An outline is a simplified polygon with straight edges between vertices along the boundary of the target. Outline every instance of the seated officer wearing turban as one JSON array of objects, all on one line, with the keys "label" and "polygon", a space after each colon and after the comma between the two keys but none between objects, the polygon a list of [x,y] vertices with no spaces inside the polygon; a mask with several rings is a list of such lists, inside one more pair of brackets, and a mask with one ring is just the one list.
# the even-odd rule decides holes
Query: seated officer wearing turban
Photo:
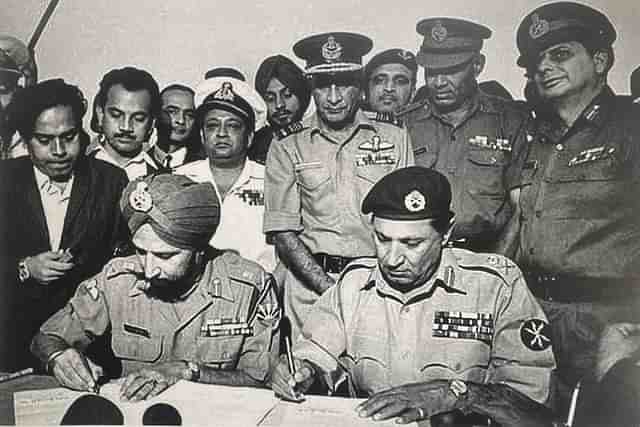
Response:
[{"label": "seated officer wearing turban", "polygon": [[122,366],[122,375],[128,375],[121,388],[123,399],[138,400],[153,397],[180,379],[209,383],[249,386],[262,386],[270,367],[271,352],[277,351],[277,327],[280,313],[269,279],[261,267],[231,252],[221,252],[209,247],[208,243],[218,224],[221,205],[210,183],[196,183],[183,176],[161,174],[134,181],[127,186],[120,203],[131,232],[137,255],[111,260],[98,275],[82,283],[68,305],[46,321],[32,343],[32,351],[63,386],[79,390],[93,390],[103,370],[82,354],[93,339],[111,330],[113,352]]},{"label": "seated officer wearing turban", "polygon": [[454,425],[466,425],[466,413],[474,413],[491,418],[504,426],[524,426],[547,425],[550,412],[544,405],[549,397],[551,371],[555,366],[546,317],[527,287],[517,266],[505,257],[493,254],[481,254],[446,246],[454,221],[450,210],[451,192],[447,179],[436,171],[420,167],[409,167],[392,172],[376,183],[363,201],[362,213],[371,214],[377,258],[362,258],[351,263],[342,273],[336,285],[323,294],[309,313],[294,351],[296,373],[292,376],[283,360],[274,370],[272,387],[276,393],[295,400],[315,380],[332,390],[346,378],[357,395],[370,398],[357,407],[360,416],[381,420],[394,417],[405,423],[438,415],[437,422],[452,421]]}]

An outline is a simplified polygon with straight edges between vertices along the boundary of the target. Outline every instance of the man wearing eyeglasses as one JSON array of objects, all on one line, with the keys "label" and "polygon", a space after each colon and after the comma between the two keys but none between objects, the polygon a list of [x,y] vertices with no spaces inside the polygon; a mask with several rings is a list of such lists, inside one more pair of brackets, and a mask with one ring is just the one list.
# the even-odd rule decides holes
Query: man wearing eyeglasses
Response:
[{"label": "man wearing eyeglasses", "polygon": [[85,157],[83,153],[88,143],[88,136],[83,129],[82,120],[87,108],[85,97],[77,87],[55,78],[17,92],[8,110],[9,127],[18,131],[30,155],[4,161],[0,166],[0,301],[0,342],[6,343],[0,348],[0,370],[5,371],[38,366],[38,362],[29,352],[29,341],[47,318],[65,305],[81,281],[97,273],[111,256],[116,243],[127,238],[126,226],[118,209],[118,200],[128,180],[123,171],[102,161]]},{"label": "man wearing eyeglasses", "polygon": [[281,262],[274,272],[279,283],[284,285],[286,313],[291,320],[293,335],[297,333],[310,308],[320,295],[332,286],[341,270],[355,257],[374,255],[374,248],[368,217],[360,212],[360,203],[375,182],[393,170],[413,163],[410,141],[405,130],[396,125],[378,120],[375,113],[369,115],[360,109],[362,86],[362,57],[371,50],[372,41],[363,35],[351,33],[326,33],[308,37],[293,45],[294,53],[307,62],[305,73],[310,80],[313,99],[316,105],[316,114],[304,120],[298,131],[271,146],[267,157],[265,177],[265,209],[264,230],[274,242]]}]

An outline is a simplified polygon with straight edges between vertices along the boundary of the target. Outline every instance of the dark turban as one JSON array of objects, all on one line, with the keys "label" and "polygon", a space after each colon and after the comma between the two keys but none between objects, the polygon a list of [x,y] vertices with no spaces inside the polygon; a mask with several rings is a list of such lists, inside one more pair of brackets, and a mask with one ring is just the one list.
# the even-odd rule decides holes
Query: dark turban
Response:
[{"label": "dark turban", "polygon": [[257,71],[255,81],[255,87],[257,91],[263,98],[271,79],[276,78],[285,86],[287,87],[296,95],[300,102],[301,108],[295,120],[300,120],[309,105],[310,99],[310,88],[306,78],[302,69],[285,56],[281,55],[275,55],[267,58],[262,62]]},{"label": "dark turban", "polygon": [[211,183],[197,183],[184,176],[167,174],[150,176],[132,181],[126,188],[120,202],[120,206],[132,235],[145,223],[149,223],[162,240],[169,244],[182,249],[201,249],[207,246],[219,223],[220,217],[220,204],[214,188]]}]

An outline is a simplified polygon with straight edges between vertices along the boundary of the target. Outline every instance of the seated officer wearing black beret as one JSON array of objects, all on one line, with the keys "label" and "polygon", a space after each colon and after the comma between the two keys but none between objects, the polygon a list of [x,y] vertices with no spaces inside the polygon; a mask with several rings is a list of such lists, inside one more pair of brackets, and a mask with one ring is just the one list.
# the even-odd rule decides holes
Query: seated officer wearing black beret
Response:
[{"label": "seated officer wearing black beret", "polygon": [[451,244],[477,251],[506,251],[498,245],[498,239],[513,211],[508,199],[511,182],[507,172],[512,160],[526,143],[524,136],[525,113],[511,102],[485,93],[478,89],[477,78],[484,69],[485,57],[481,52],[484,41],[493,34],[489,28],[466,20],[447,18],[428,18],[417,23],[417,31],[425,37],[417,56],[417,62],[424,67],[427,95],[424,101],[412,104],[397,114],[407,125],[413,144],[416,164],[434,169],[444,174],[452,184],[452,208],[458,213],[457,224],[451,236]]},{"label": "seated officer wearing black beret", "polygon": [[438,172],[420,167],[409,167],[392,172],[374,185],[362,203],[362,213],[371,215],[377,258],[362,258],[353,262],[342,272],[337,284],[321,296],[308,316],[294,351],[296,374],[291,376],[284,360],[275,368],[272,387],[277,394],[296,400],[315,380],[333,390],[344,380],[350,381],[356,395],[370,398],[357,407],[360,416],[380,420],[398,416],[401,424],[445,413],[455,426],[463,423],[464,413],[474,412],[489,417],[505,426],[546,425],[549,412],[544,405],[549,397],[551,371],[555,367],[546,317],[529,291],[518,267],[505,257],[493,254],[480,254],[446,246],[455,220],[450,210],[451,192],[447,179]]},{"label": "seated officer wearing black beret", "polygon": [[131,231],[136,255],[111,260],[99,274],[81,284],[67,305],[46,321],[32,342],[32,351],[63,386],[78,390],[94,390],[103,370],[82,353],[96,337],[111,331],[111,346],[126,378],[121,387],[123,399],[139,400],[152,397],[181,379],[214,384],[256,386],[263,385],[278,344],[277,328],[280,312],[271,284],[261,266],[244,259],[232,251],[218,251],[208,245],[220,219],[220,202],[211,183],[198,183],[179,175],[160,174],[130,182],[120,201],[120,207]]},{"label": "seated officer wearing black beret", "polygon": [[517,42],[520,53],[518,64],[526,69],[540,99],[536,117],[529,130],[531,142],[517,161],[518,174],[512,195],[519,203],[520,214],[514,216],[514,228],[518,234],[516,260],[523,271],[530,289],[537,296],[551,323],[560,375],[570,390],[560,394],[568,398],[571,387],[579,380],[593,376],[593,368],[600,330],[610,322],[640,322],[640,197],[640,107],[629,98],[616,96],[607,84],[607,77],[614,60],[612,45],[616,38],[616,31],[607,17],[591,7],[571,2],[547,3],[525,16],[518,29]]},{"label": "seated officer wearing black beret", "polygon": [[414,53],[405,50],[394,48],[379,53],[372,57],[365,67],[364,74],[367,89],[366,96],[369,109],[382,114],[394,114],[400,109],[409,104],[415,92],[416,84],[417,65]]},{"label": "seated officer wearing black beret", "polygon": [[296,43],[293,48],[297,56],[307,61],[305,73],[310,82],[311,91],[316,107],[316,113],[305,119],[297,130],[271,147],[267,157],[265,176],[265,207],[264,230],[274,242],[281,261],[274,273],[285,290],[285,312],[291,320],[295,337],[309,309],[321,294],[335,284],[338,273],[355,257],[374,255],[374,247],[367,218],[360,211],[361,201],[376,181],[393,170],[413,164],[411,145],[406,130],[360,108],[362,89],[362,57],[370,51],[373,43],[368,37],[356,33],[335,32],[310,36]]}]

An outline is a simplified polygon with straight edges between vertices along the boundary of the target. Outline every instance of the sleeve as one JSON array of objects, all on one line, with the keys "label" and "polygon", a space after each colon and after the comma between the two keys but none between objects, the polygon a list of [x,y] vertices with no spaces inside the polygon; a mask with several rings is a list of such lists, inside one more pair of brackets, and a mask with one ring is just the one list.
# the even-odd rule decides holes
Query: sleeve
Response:
[{"label": "sleeve", "polygon": [[[41,326],[39,336],[51,336],[83,352],[95,338],[104,334],[110,323],[105,292],[105,275],[104,271],[95,276],[81,283],[67,305],[52,316]],[[45,344],[35,338],[32,347],[35,354],[42,360],[46,360],[51,352],[43,348]]]},{"label": "sleeve", "polygon": [[400,167],[407,167],[415,165],[415,161],[412,140],[409,131],[405,128],[402,129],[404,140],[404,151],[402,154],[402,158],[400,163]]},{"label": "sleeve", "polygon": [[531,143],[530,139],[532,139],[530,132],[532,124],[532,119],[528,117],[521,117],[520,120],[506,119],[511,121],[508,125],[508,129],[513,129],[508,131],[512,140],[512,145],[511,160],[504,174],[504,181],[505,189],[508,191],[521,186],[521,174],[529,152],[529,147]]},{"label": "sleeve", "polygon": [[265,233],[281,231],[299,231],[303,230],[300,209],[301,203],[297,186],[294,162],[286,148],[286,141],[281,141],[271,145],[268,153],[265,171],[265,211],[263,225],[263,229]]},{"label": "sleeve", "polygon": [[552,371],[556,367],[552,347],[550,329],[547,318],[527,286],[521,273],[518,268],[512,283],[503,286],[497,298],[494,319],[494,332],[490,365],[487,382],[507,385],[537,402],[544,403],[548,401]]},{"label": "sleeve", "polygon": [[258,381],[264,382],[268,374],[276,364],[278,358],[280,337],[278,328],[282,312],[276,293],[274,280],[271,276],[257,295],[253,305],[250,319],[253,330],[253,335],[247,338],[240,353],[237,368]]},{"label": "sleeve", "polygon": [[347,338],[344,319],[342,315],[342,305],[340,294],[342,286],[338,283],[325,292],[313,306],[294,345],[294,356],[299,359],[308,360],[323,371],[325,382],[332,391],[345,377],[346,372],[339,366],[338,358],[346,349],[346,342]]}]

